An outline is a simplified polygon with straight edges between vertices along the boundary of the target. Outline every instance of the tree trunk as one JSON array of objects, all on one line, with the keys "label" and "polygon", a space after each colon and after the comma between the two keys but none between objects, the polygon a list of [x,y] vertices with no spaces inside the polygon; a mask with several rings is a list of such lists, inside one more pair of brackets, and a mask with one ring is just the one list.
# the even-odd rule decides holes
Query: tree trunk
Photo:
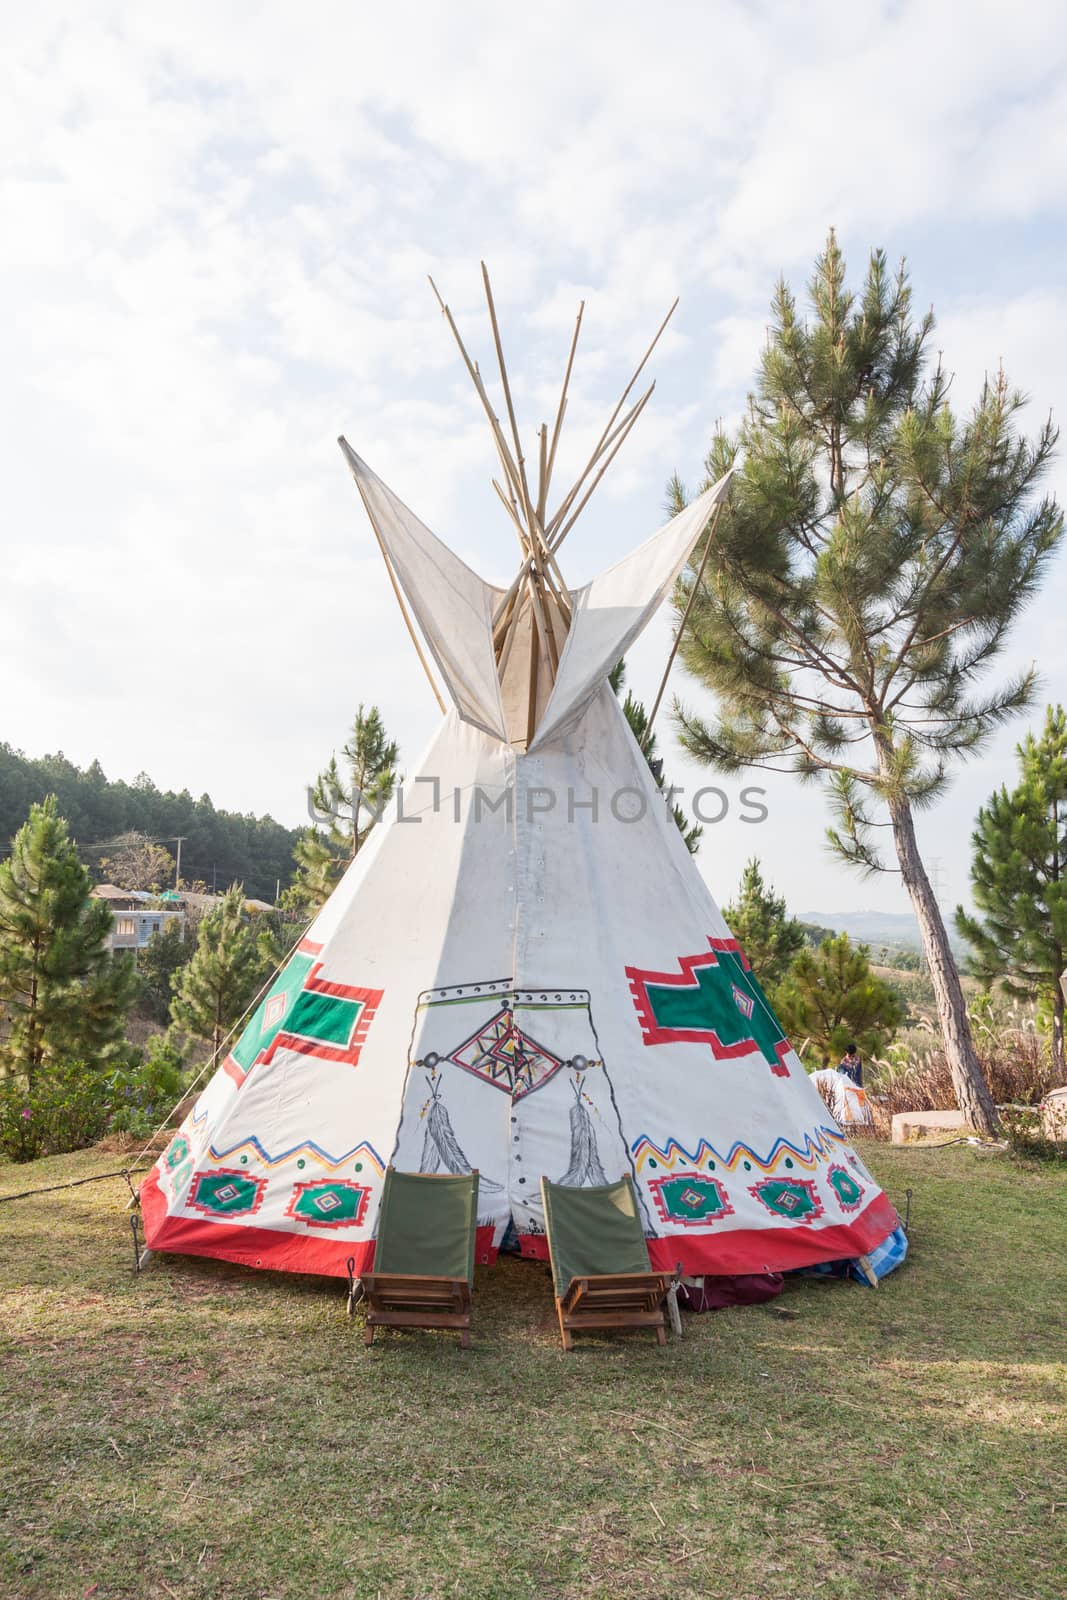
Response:
[{"label": "tree trunk", "polygon": [[1062,986],[1057,984],[1053,991],[1053,1015],[1052,1042],[1053,1060],[1058,1080],[1063,1081],[1067,1076],[1067,1057],[1065,1053],[1064,1028],[1065,1001]]},{"label": "tree trunk", "polygon": [[933,987],[943,1043],[959,1108],[970,1127],[985,1135],[994,1136],[999,1130],[998,1114],[973,1044],[961,983],[941,914],[918,850],[911,807],[906,798],[892,798],[888,801],[896,850],[903,877],[918,923]]}]

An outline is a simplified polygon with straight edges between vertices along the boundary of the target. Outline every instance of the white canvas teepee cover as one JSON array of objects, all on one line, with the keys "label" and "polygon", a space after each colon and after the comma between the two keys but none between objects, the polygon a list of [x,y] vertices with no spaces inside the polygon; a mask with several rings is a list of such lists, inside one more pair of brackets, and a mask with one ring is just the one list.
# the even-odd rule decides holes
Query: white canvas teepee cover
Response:
[{"label": "white canvas teepee cover", "polygon": [[790,1047],[681,837],[605,677],[671,587],[724,487],[719,484],[628,559],[568,598],[573,613],[551,696],[525,750],[505,739],[491,633],[502,592],[480,582],[349,452],[349,463],[454,703],[405,791],[402,810],[377,828],[142,1187],[148,1245],[262,1266],[336,1275],[371,1264],[383,1172],[388,1162],[406,1171],[480,1171],[479,1260],[490,1261],[511,1229],[523,1254],[546,1255],[539,1179],[588,1186],[633,1176],[654,1266],[696,1273],[760,1273],[867,1253],[898,1227],[894,1210],[840,1130]]}]

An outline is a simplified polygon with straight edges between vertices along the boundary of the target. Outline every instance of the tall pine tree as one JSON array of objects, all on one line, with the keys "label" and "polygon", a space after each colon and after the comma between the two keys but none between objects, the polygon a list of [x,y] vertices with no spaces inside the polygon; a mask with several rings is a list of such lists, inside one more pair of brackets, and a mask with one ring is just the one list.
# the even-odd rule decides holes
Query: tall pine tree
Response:
[{"label": "tall pine tree", "polygon": [[0,1062],[6,1071],[24,1078],[29,1088],[51,1063],[78,1058],[91,1068],[119,1056],[125,1044],[125,1017],[137,991],[137,978],[128,955],[112,956],[105,947],[113,918],[105,902],[91,898],[89,876],[79,859],[54,795],[31,807],[29,818],[14,836],[11,857],[0,865]]},{"label": "tall pine tree", "polygon": [[972,968],[988,987],[1000,982],[1011,995],[1044,1001],[1052,1015],[1054,1059],[1061,1078],[1067,1074],[1064,1038],[1064,997],[1060,981],[1067,962],[1067,718],[1061,706],[1049,707],[1040,739],[1030,734],[1017,749],[1021,769],[1019,785],[1010,793],[1004,786],[979,810],[973,842],[972,889],[977,917],[957,908],[956,927],[972,946]]},{"label": "tall pine tree", "polygon": [[304,831],[293,850],[298,872],[285,898],[285,905],[314,914],[329,897],[394,794],[398,781],[399,745],[388,738],[379,708],[360,704],[339,763],[335,754],[310,791],[311,802],[323,825]]},{"label": "tall pine tree", "polygon": [[[785,282],[779,282],[754,391],[737,435],[717,434],[705,463],[708,482],[738,467],[680,649],[685,666],[717,697],[717,717],[679,710],[684,742],[694,756],[728,772],[755,765],[822,782],[837,820],[827,837],[840,858],[865,873],[888,870],[876,842],[883,827],[918,919],[958,1105],[972,1126],[990,1133],[997,1115],[976,1054],[949,937],[918,847],[914,815],[944,792],[954,760],[977,752],[995,729],[1032,700],[1033,673],[990,687],[981,681],[1040,582],[1062,534],[1063,519],[1054,499],[1033,498],[1058,438],[1050,421],[1031,440],[1018,430],[1023,398],[1001,375],[986,383],[970,413],[961,419],[948,406],[949,375],[928,356],[933,314],[915,317],[907,273],[890,274],[884,252],[874,251],[859,294],[846,288],[844,261],[832,232],[810,283],[811,317],[805,320]],[[696,572],[692,567],[676,598],[684,606]],[[670,489],[679,507],[686,494],[676,477]]]},{"label": "tall pine tree", "polygon": [[244,891],[234,884],[199,924],[196,951],[175,981],[170,1011],[173,1024],[181,1032],[209,1043],[213,1057],[217,1056],[225,1037],[241,1018],[255,994],[264,973],[264,961],[246,913]]},{"label": "tall pine tree", "polygon": [[808,942],[800,922],[788,915],[784,897],[775,895],[773,888],[765,885],[758,859],[752,858],[744,868],[736,901],[725,909],[724,916],[764,990],[770,989],[781,980],[794,957]]}]

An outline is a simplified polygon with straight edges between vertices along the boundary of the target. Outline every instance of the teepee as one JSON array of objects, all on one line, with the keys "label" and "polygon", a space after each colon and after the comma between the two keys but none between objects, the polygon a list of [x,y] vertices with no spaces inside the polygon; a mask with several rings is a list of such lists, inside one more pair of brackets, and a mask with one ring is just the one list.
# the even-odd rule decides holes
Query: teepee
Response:
[{"label": "teepee", "polygon": [[488,276],[485,286],[507,417],[506,432],[446,306],[442,306],[493,432],[502,471],[495,485],[520,544],[519,572],[507,590],[483,582],[340,440],[416,647],[445,709],[431,660],[450,704],[395,814],[381,823],[260,1003],[141,1189],[147,1246],[296,1271],[342,1275],[371,1265],[384,1169],[481,1174],[477,1259],[490,1263],[503,1242],[532,1258],[547,1255],[540,1180],[587,1186],[633,1177],[654,1268],[746,1275],[868,1255],[897,1231],[898,1217],[807,1077],[691,857],[608,683],[608,674],[668,596],[728,488],[720,481],[633,552],[580,589],[568,588],[558,561],[560,546],[653,392],[627,403],[660,333],[630,381],[577,482],[550,512],[550,488],[582,312],[578,314],[554,426],[541,428],[532,472],[522,451]]}]

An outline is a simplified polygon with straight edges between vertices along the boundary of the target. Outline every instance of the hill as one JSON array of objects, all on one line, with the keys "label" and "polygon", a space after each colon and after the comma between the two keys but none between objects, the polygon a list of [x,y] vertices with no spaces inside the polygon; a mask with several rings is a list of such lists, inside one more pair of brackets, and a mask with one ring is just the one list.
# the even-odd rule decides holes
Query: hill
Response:
[{"label": "hill", "polygon": [[274,902],[278,881],[284,889],[293,872],[293,849],[297,833],[267,816],[256,817],[216,809],[207,793],[195,801],[189,791],[160,791],[145,773],[131,783],[108,780],[98,761],[82,771],[61,753],[32,759],[6,743],[0,743],[0,854],[26,818],[31,805],[53,792],[87,863],[94,864],[100,845],[126,832],[139,832],[174,847],[172,840],[182,835],[182,877],[185,882],[201,881],[222,888],[234,881],[243,883],[247,895]]},{"label": "hill", "polygon": [[873,945],[884,945],[908,949],[921,949],[921,941],[917,922],[911,913],[891,913],[872,910],[847,912],[805,911],[798,913],[800,921],[814,923],[833,929],[835,933],[846,932],[853,940]]}]

